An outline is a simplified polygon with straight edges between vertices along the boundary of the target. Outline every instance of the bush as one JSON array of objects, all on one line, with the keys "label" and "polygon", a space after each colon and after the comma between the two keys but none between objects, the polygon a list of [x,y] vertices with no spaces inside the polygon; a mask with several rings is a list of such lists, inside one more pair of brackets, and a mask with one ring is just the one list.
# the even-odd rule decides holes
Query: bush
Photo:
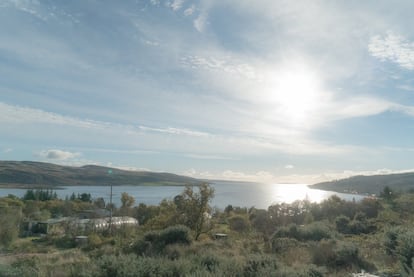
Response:
[{"label": "bush", "polygon": [[414,231],[411,230],[406,232],[399,235],[398,237],[397,252],[402,266],[405,273],[409,273],[413,271],[414,267],[413,261],[414,257]]},{"label": "bush", "polygon": [[347,217],[343,215],[338,216],[335,220],[336,228],[338,232],[345,234],[351,234],[356,235],[369,233],[374,230],[375,230],[375,226],[371,225],[366,218],[365,214],[360,212],[358,212],[352,221]]},{"label": "bush", "polygon": [[347,216],[341,215],[335,219],[335,223],[337,231],[341,233],[345,234],[349,233],[350,227],[350,220]]},{"label": "bush", "polygon": [[94,233],[93,233],[88,236],[88,249],[93,249],[97,248],[102,245],[103,242],[101,238],[98,234]]},{"label": "bush", "polygon": [[180,225],[176,225],[176,226],[169,227],[160,232],[159,239],[159,240],[163,242],[166,245],[176,243],[186,244],[190,244],[192,241],[190,233],[190,229],[188,227]]},{"label": "bush", "polygon": [[384,236],[383,243],[385,250],[386,254],[393,256],[395,256],[397,254],[396,252],[398,244],[398,239],[399,235],[404,231],[399,227],[392,227],[394,228],[389,228],[389,229],[385,231]]},{"label": "bush", "polygon": [[314,247],[313,246],[312,251],[313,263],[317,265],[323,266],[327,266],[333,268],[352,268],[358,270],[362,267],[366,268],[364,269],[372,268],[372,266],[363,261],[359,255],[359,251],[357,246],[351,243],[341,242],[331,241],[322,241]]},{"label": "bush", "polygon": [[297,247],[298,243],[299,243],[296,239],[286,238],[276,238],[272,240],[272,252],[275,253],[284,253],[288,251],[289,249]]},{"label": "bush", "polygon": [[114,255],[104,256],[97,261],[99,271],[94,275],[97,277],[120,277],[143,276],[152,276],[175,277],[186,275],[196,272],[196,267],[189,261],[182,259],[176,261],[172,261],[161,257],[138,257],[132,254],[128,255],[122,255],[116,256]]},{"label": "bush", "polygon": [[272,256],[262,255],[250,255],[247,259],[244,266],[243,271],[243,275],[246,276],[264,276],[268,275],[265,273],[273,272],[277,271],[278,267],[276,260]]},{"label": "bush", "polygon": [[230,229],[239,232],[246,232],[250,227],[250,223],[248,219],[245,216],[241,215],[237,215],[230,217],[228,220]]},{"label": "bush", "polygon": [[33,257],[31,258],[25,258],[19,259],[16,261],[10,266],[4,265],[0,265],[0,276],[11,277],[16,277],[25,276],[29,277],[34,276],[32,277],[38,276],[38,270],[39,272],[38,265],[39,261],[37,258]]},{"label": "bush", "polygon": [[330,229],[324,224],[320,222],[314,222],[314,223],[300,227],[294,224],[288,225],[290,226],[280,228],[273,236],[273,240],[279,238],[292,238],[301,241],[319,241],[323,239],[328,239],[332,237]]},{"label": "bush", "polygon": [[23,267],[18,267],[6,265],[1,265],[0,263],[0,276],[5,277],[19,277],[23,276],[28,277],[32,277],[38,276],[37,272],[33,268]]},{"label": "bush", "polygon": [[361,265],[361,261],[359,255],[359,251],[357,247],[353,244],[347,243],[341,243],[339,244],[338,244],[335,250],[335,262],[334,260],[335,265],[339,267],[343,267],[355,265],[357,266]]},{"label": "bush", "polygon": [[332,237],[330,229],[324,224],[320,222],[316,222],[305,226],[301,228],[299,232],[300,236],[300,240],[307,241],[309,240],[314,241],[319,241],[323,239],[328,239]]},{"label": "bush", "polygon": [[141,255],[147,255],[153,253],[159,253],[163,251],[167,245],[176,244],[189,244],[193,241],[190,234],[190,230],[187,226],[178,225],[169,227],[159,232],[150,231],[144,234],[143,240],[138,240],[132,245],[132,249],[136,254]]}]

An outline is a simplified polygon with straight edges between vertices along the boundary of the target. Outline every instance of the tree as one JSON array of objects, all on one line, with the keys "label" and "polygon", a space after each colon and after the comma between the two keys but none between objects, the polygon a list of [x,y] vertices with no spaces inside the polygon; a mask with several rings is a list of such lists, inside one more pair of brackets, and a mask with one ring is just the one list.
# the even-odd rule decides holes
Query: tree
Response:
[{"label": "tree", "polygon": [[184,224],[194,231],[195,235],[195,239],[197,240],[203,231],[206,224],[208,213],[210,210],[209,204],[214,196],[214,190],[209,184],[203,184],[198,187],[199,188],[198,193],[194,191],[192,186],[187,185],[182,194],[174,199],[178,211],[183,217]]},{"label": "tree", "polygon": [[387,201],[391,202],[395,197],[395,193],[394,192],[389,186],[385,186],[383,190],[380,194],[380,197]]},{"label": "tree", "polygon": [[94,204],[97,208],[104,209],[106,205],[104,198],[100,197],[96,199],[95,199],[93,203],[94,203]]},{"label": "tree", "polygon": [[83,202],[89,202],[93,201],[91,200],[92,198],[90,193],[83,193],[79,195],[78,193],[78,199]]},{"label": "tree", "polygon": [[23,204],[19,199],[15,199],[6,197],[0,199],[0,245],[7,247],[16,239],[19,233],[20,222],[22,218],[22,208]]},{"label": "tree", "polygon": [[124,191],[121,195],[121,206],[119,212],[122,215],[128,215],[132,214],[132,208],[135,202],[135,198],[127,193],[125,192]]},{"label": "tree", "polygon": [[135,201],[135,198],[127,193],[125,192],[124,191],[121,195],[121,204],[122,202],[121,208],[130,208],[134,205]]}]

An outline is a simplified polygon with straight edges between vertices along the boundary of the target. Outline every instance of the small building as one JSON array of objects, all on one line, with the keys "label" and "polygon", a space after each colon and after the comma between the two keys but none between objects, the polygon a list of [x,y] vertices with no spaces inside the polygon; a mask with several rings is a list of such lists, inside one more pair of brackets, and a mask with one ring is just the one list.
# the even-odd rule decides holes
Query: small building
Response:
[{"label": "small building", "polygon": [[68,232],[79,235],[91,232],[98,232],[107,230],[111,227],[116,229],[125,226],[139,226],[138,220],[132,217],[122,216],[124,217],[118,217],[90,218],[92,219],[84,218],[76,218],[66,217],[46,220],[46,221],[31,222],[27,225],[29,229],[26,233],[50,234],[57,235],[62,235]]},{"label": "small building", "polygon": [[32,224],[32,233],[51,234],[58,235],[65,234],[66,230],[66,226],[70,218],[64,217],[62,218],[55,218],[49,219],[45,221],[40,221],[36,223]]}]

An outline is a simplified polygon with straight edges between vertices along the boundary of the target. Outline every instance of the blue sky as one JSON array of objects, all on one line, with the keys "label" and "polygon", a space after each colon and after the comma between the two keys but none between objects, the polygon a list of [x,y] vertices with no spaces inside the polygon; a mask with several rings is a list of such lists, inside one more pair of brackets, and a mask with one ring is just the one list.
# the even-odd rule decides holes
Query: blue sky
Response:
[{"label": "blue sky", "polygon": [[164,171],[204,178],[230,179],[271,182],[301,182],[310,183],[353,175],[412,171],[414,148],[414,26],[413,1],[339,1],[219,0],[79,1],[3,0],[0,4],[0,160],[33,160],[71,165],[96,164],[125,168]]}]

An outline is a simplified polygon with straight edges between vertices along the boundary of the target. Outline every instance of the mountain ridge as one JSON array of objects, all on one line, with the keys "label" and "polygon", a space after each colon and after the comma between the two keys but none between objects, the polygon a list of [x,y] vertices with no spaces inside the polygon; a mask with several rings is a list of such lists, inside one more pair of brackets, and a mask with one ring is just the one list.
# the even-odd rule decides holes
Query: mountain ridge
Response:
[{"label": "mountain ridge", "polygon": [[353,176],[345,179],[336,180],[314,184],[309,186],[311,188],[334,191],[339,192],[348,192],[362,194],[374,194],[378,195],[386,186],[395,191],[402,192],[409,191],[414,189],[414,172],[409,172],[405,173],[399,173],[376,175],[372,175],[368,176],[364,175]]},{"label": "mountain ridge", "polygon": [[187,185],[185,184],[198,185],[204,181],[193,178],[165,172],[137,171],[132,171],[103,166],[93,165],[86,165],[78,167],[61,165],[50,163],[31,161],[0,161],[0,186],[7,187],[50,187],[50,188],[62,186],[94,186],[111,184],[115,186],[122,185],[133,185],[137,186],[148,185]]}]

